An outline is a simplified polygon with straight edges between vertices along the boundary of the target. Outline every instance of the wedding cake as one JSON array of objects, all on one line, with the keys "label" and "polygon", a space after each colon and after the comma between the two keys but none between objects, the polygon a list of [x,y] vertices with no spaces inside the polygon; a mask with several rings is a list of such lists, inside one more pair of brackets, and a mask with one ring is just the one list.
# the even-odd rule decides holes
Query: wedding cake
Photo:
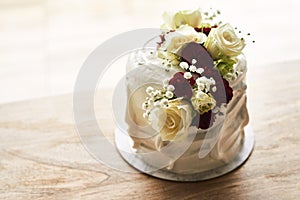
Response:
[{"label": "wedding cake", "polygon": [[242,37],[238,37],[235,29],[229,23],[214,23],[214,18],[220,13],[217,11],[211,14],[196,10],[191,11],[180,11],[176,13],[167,13],[163,15],[164,23],[161,27],[162,33],[155,49],[144,49],[131,54],[128,60],[127,67],[126,83],[128,100],[127,105],[126,123],[128,124],[128,130],[132,143],[132,148],[137,156],[153,170],[162,170],[176,174],[194,174],[214,170],[226,165],[236,158],[241,150],[245,137],[244,129],[249,120],[246,104],[247,99],[245,78],[246,74],[246,60],[242,52],[246,42]]}]

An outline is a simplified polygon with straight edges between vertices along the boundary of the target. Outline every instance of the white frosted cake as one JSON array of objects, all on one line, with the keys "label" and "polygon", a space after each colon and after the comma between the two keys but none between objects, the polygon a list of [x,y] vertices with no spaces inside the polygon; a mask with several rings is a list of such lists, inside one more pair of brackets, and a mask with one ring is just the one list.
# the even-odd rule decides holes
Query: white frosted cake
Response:
[{"label": "white frosted cake", "polygon": [[221,167],[232,161],[237,156],[241,149],[245,135],[244,128],[248,122],[248,114],[246,104],[246,86],[245,82],[246,70],[246,61],[242,51],[245,45],[244,39],[237,36],[234,29],[230,24],[215,23],[211,21],[214,17],[199,10],[193,11],[182,11],[172,14],[164,14],[164,23],[157,49],[153,50],[142,50],[131,54],[128,60],[126,81],[128,101],[126,121],[128,125],[128,132],[132,140],[132,147],[139,158],[155,169],[160,169],[179,174],[190,174],[208,171]]}]

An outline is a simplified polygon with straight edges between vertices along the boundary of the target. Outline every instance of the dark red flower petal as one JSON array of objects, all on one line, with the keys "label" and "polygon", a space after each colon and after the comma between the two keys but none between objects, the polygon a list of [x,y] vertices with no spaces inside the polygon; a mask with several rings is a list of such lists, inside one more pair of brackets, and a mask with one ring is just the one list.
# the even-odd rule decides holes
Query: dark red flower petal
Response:
[{"label": "dark red flower petal", "polygon": [[223,78],[223,83],[225,88],[226,96],[226,101],[227,99],[226,103],[229,103],[230,99],[231,100],[233,96],[233,90],[230,86],[228,81],[224,79]]},{"label": "dark red flower petal", "polygon": [[216,28],[218,26],[214,25],[216,26],[208,27],[195,28],[194,27],[195,31],[204,33],[205,34],[208,36],[212,28]]},{"label": "dark red flower petal", "polygon": [[203,129],[207,129],[212,126],[215,120],[215,114],[211,111],[209,111],[201,115],[198,112],[197,115],[194,117],[192,125],[197,126],[199,128]]},{"label": "dark red flower petal", "polygon": [[157,42],[157,44],[158,46],[156,47],[160,48],[161,46],[165,41],[165,34],[162,34],[158,37],[160,37],[160,42]]},{"label": "dark red flower petal", "polygon": [[175,88],[174,93],[176,96],[177,97],[183,97],[189,99],[192,97],[193,91],[192,93],[192,88],[189,81],[188,80],[184,78],[184,73],[182,72],[177,72],[169,82],[169,84],[174,86]]},{"label": "dark red flower petal", "polygon": [[217,106],[221,106],[222,103],[226,103],[227,104],[232,99],[233,95],[233,91],[228,82],[228,81],[223,78],[221,82],[216,82],[216,86],[217,88],[216,92],[212,92],[211,90],[211,93],[215,99],[217,103],[216,104]]},{"label": "dark red flower petal", "polygon": [[209,32],[210,34],[211,28],[209,27],[204,27],[202,28],[195,28],[194,27],[195,31],[204,33],[205,34],[208,36]]},{"label": "dark red flower petal", "polygon": [[210,68],[214,67],[214,63],[212,58],[205,48],[200,44],[193,42],[186,44],[178,54],[182,59],[190,64],[191,64],[193,59],[197,59],[197,63],[195,65],[197,68],[202,67],[202,68],[206,67]]}]

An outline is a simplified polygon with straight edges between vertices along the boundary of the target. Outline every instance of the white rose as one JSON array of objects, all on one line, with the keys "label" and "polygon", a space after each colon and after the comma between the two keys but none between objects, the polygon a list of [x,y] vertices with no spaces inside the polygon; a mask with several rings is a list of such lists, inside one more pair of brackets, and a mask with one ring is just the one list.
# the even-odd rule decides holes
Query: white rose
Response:
[{"label": "white rose", "polygon": [[188,25],[195,28],[196,27],[200,27],[202,22],[202,17],[201,12],[198,8],[198,10],[190,11],[186,10],[184,11],[180,11],[174,14],[172,13],[165,13],[163,14],[163,18],[165,23],[161,26],[162,29],[175,30],[181,26],[182,25]]},{"label": "white rose", "polygon": [[168,107],[156,107],[150,111],[150,116],[151,124],[154,130],[160,133],[162,141],[172,141],[177,140],[181,138],[187,134],[192,121],[192,114],[193,110],[190,104],[185,101],[181,99],[170,100]]},{"label": "white rose", "polygon": [[166,48],[168,52],[175,53],[175,54],[178,53],[178,52],[183,45],[192,41],[193,40],[189,37],[184,35],[180,35],[172,37],[168,43],[166,44],[167,48]]},{"label": "white rose", "polygon": [[183,45],[192,42],[194,42],[202,44],[203,43],[206,41],[207,37],[204,33],[198,32],[195,31],[194,28],[193,28],[189,26],[186,25],[182,26],[177,30],[175,32],[171,32],[165,35],[165,38],[166,40],[162,47],[166,47],[167,51],[171,52],[176,54]]},{"label": "white rose", "polygon": [[232,26],[228,24],[225,24],[217,28],[213,28],[209,34],[207,39],[204,45],[207,49],[208,51],[214,59],[217,59],[225,55],[226,56],[234,57],[240,54],[245,46],[245,45],[244,41],[237,37]]}]

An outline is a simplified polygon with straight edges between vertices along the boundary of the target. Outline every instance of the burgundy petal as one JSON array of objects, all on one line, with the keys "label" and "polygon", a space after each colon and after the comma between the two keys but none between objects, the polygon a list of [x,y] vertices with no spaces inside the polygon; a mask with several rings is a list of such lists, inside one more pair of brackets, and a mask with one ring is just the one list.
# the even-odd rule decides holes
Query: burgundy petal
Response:
[{"label": "burgundy petal", "polygon": [[211,28],[209,27],[204,27],[202,28],[195,28],[194,27],[195,31],[204,33],[205,34],[208,36],[209,32],[210,34]]},{"label": "burgundy petal", "polygon": [[221,106],[222,103],[226,103],[227,104],[232,99],[233,95],[233,91],[228,82],[228,81],[222,78],[222,81],[220,82],[216,82],[217,91],[215,92],[211,92],[211,93],[215,99],[217,103],[217,106]]},{"label": "burgundy petal", "polygon": [[204,33],[205,34],[208,36],[212,28],[216,28],[218,26],[214,25],[216,26],[209,27],[195,28],[194,27],[195,31]]},{"label": "burgundy petal", "polygon": [[211,69],[214,65],[212,57],[210,55],[205,48],[200,44],[193,42],[186,44],[179,53],[179,56],[182,57],[183,61],[185,61],[191,64],[193,59],[196,59],[197,61],[198,62],[194,65],[198,68],[201,67],[211,67]]},{"label": "burgundy petal", "polygon": [[201,115],[198,112],[197,115],[194,117],[193,121],[193,125],[197,126],[199,128],[203,129],[207,129],[212,126],[215,120],[215,114],[211,112],[213,111],[209,111]]},{"label": "burgundy petal", "polygon": [[174,74],[173,78],[169,81],[169,84],[173,85],[175,88],[174,93],[176,96],[177,97],[183,97],[189,99],[192,97],[192,88],[189,81],[183,77],[183,72],[179,72],[175,74]]}]

